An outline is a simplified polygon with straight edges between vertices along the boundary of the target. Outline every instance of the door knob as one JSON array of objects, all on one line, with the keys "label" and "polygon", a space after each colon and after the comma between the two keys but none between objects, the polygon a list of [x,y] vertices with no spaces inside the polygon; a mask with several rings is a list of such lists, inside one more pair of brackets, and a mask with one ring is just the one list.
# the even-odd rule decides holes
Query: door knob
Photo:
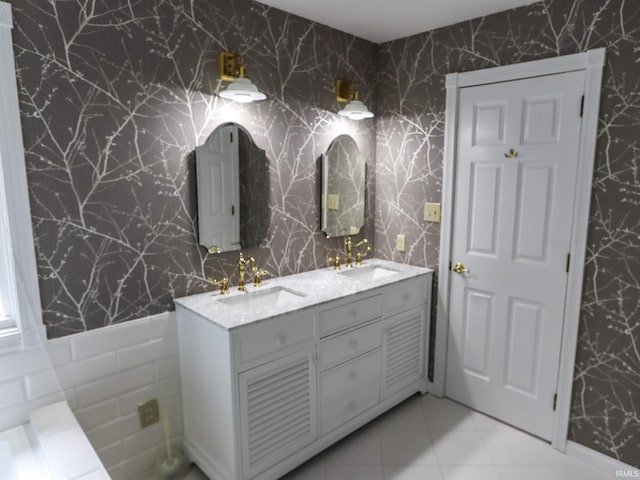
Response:
[{"label": "door knob", "polygon": [[458,262],[459,263],[456,263],[454,267],[454,271],[457,273],[470,273],[470,271],[469,270],[465,268],[463,264]]}]

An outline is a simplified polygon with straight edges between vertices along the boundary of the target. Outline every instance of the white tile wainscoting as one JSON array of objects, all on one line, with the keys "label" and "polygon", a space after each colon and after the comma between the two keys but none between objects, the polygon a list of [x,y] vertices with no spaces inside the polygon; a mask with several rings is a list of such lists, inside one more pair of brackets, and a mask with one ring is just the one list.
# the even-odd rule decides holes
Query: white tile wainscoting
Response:
[{"label": "white tile wainscoting", "polygon": [[141,430],[137,409],[139,403],[152,398],[158,398],[161,414],[169,415],[173,444],[182,444],[182,411],[179,372],[178,347],[175,316],[173,312],[140,319],[51,341],[48,345],[50,357],[65,396],[81,425],[113,480],[128,480],[148,478],[152,475],[158,450],[165,443],[160,422]]},{"label": "white tile wainscoting", "polygon": [[158,449],[165,445],[161,422],[141,430],[138,419],[138,403],[157,397],[160,407],[160,414],[169,416],[173,443],[182,445],[182,415],[176,323],[174,313],[165,313],[50,341],[48,347],[50,358],[67,401],[113,480],[149,479],[154,469]]},{"label": "white tile wainscoting", "polygon": [[61,390],[81,426],[113,480],[149,479],[154,471],[157,451],[165,443],[161,423],[141,429],[138,418],[137,407],[139,403],[155,397],[159,400],[160,413],[168,415],[171,421],[172,443],[182,445],[182,415],[176,323],[174,313],[166,313],[49,341],[46,350],[33,350],[2,356],[0,374],[0,431],[27,422],[29,411],[62,400]]}]

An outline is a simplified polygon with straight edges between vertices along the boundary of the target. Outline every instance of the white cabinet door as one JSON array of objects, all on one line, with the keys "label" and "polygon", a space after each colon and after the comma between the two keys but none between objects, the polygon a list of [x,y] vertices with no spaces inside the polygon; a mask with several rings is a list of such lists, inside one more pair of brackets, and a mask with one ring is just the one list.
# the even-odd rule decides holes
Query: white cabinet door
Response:
[{"label": "white cabinet door", "polygon": [[317,439],[317,402],[316,387],[317,383],[316,348],[314,347],[290,355],[239,374],[239,413],[241,428],[243,479],[248,479],[272,466]]},{"label": "white cabinet door", "polygon": [[425,308],[421,307],[392,316],[384,320],[384,327],[382,346],[382,370],[381,395],[382,399],[389,397],[403,388],[419,380],[425,376],[425,356],[426,352],[425,339],[426,315]]}]

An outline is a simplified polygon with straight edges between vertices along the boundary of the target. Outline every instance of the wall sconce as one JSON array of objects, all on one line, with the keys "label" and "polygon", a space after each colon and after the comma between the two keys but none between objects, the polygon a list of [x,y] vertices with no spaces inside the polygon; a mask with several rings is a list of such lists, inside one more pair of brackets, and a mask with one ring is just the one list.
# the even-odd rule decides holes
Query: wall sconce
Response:
[{"label": "wall sconce", "polygon": [[347,104],[344,108],[337,113],[353,120],[360,120],[366,118],[372,118],[374,115],[363,103],[360,99],[359,90],[355,84],[342,80],[337,79],[336,82],[336,97],[338,102]]},{"label": "wall sconce", "polygon": [[258,89],[246,76],[246,67],[240,55],[230,52],[222,51],[219,55],[218,62],[219,76],[221,80],[231,82],[227,87],[218,94],[220,97],[242,103],[248,103],[265,99],[266,95],[258,90]]}]

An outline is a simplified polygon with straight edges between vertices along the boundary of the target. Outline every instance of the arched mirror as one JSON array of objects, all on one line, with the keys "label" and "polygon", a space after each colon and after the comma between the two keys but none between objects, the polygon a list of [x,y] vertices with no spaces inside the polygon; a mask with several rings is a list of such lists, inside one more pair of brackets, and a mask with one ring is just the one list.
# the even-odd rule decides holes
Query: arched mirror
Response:
[{"label": "arched mirror", "polygon": [[333,140],[326,153],[322,155],[322,187],[321,210],[321,230],[329,237],[352,235],[357,234],[364,225],[365,183],[365,173],[366,167],[365,160],[354,139],[348,135],[340,135]]},{"label": "arched mirror", "polygon": [[220,126],[213,131],[205,143],[195,148],[198,207],[199,244],[207,248],[210,253],[218,253],[260,246],[266,236],[269,225],[269,187],[268,160],[264,151],[255,145],[249,133],[240,124],[228,123]]}]

